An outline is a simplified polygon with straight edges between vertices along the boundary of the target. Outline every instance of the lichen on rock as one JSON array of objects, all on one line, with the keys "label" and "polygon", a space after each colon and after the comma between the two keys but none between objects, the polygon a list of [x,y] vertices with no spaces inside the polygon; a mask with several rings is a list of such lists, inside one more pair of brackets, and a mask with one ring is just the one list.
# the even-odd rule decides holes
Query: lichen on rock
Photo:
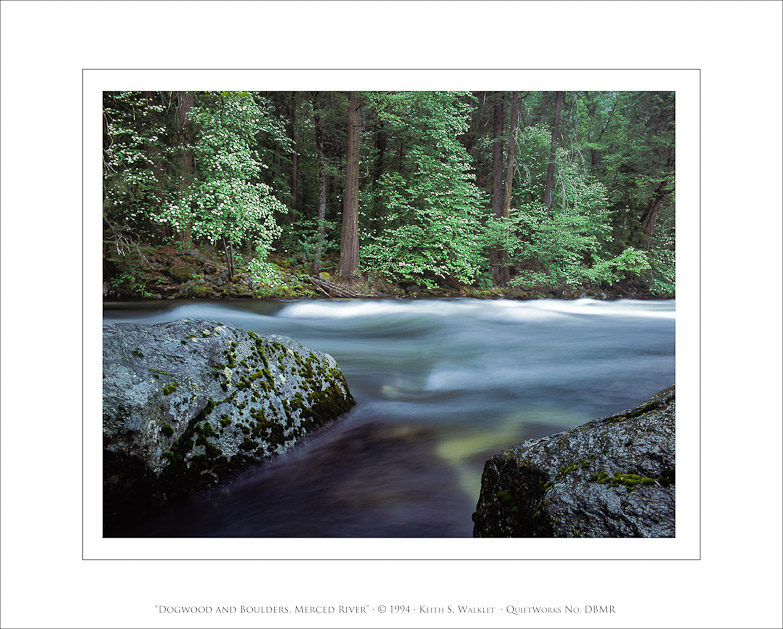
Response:
[{"label": "lichen on rock", "polygon": [[474,537],[673,537],[675,533],[675,392],[673,385],[633,409],[592,421],[565,432],[515,445],[496,455],[486,462],[482,478],[482,487],[474,518]]},{"label": "lichen on rock", "polygon": [[104,494],[107,517],[117,516],[137,503],[163,503],[175,496],[184,495],[213,487],[243,468],[287,451],[305,436],[346,413],[355,403],[336,361],[331,356],[313,350],[292,339],[276,335],[259,335],[211,320],[182,320],[158,325],[114,324],[103,326],[103,400]]}]

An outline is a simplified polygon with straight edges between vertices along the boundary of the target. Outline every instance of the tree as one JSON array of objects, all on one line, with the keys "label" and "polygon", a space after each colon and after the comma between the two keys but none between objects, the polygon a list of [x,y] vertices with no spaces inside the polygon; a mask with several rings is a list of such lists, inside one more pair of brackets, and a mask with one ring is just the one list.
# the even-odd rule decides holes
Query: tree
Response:
[{"label": "tree", "polygon": [[[220,243],[224,250],[230,280],[234,272],[234,250],[242,243],[252,242],[263,265],[263,260],[271,249],[273,240],[281,234],[275,219],[275,212],[286,212],[285,206],[274,197],[269,187],[260,181],[260,174],[264,166],[253,147],[256,134],[265,133],[276,137],[278,142],[285,144],[286,139],[282,130],[248,93],[225,92],[209,94],[200,106],[190,108],[189,117],[195,127],[196,139],[193,150],[197,176],[186,191],[169,204],[161,218],[180,231],[190,224],[195,237],[204,238],[214,245]],[[262,273],[262,265],[255,270]]]},{"label": "tree", "polygon": [[675,97],[674,92],[611,92],[607,93],[588,93],[581,99],[587,114],[583,118],[590,142],[592,170],[595,176],[606,184],[609,191],[609,205],[614,214],[613,228],[614,240],[609,246],[614,253],[628,246],[645,249],[651,269],[642,275],[653,291],[659,294],[674,293]]},{"label": "tree", "polygon": [[361,127],[360,112],[360,95],[356,92],[349,92],[346,163],[343,208],[341,240],[341,249],[339,273],[343,280],[354,280],[358,273],[359,265],[358,203],[359,199],[359,148]]},{"label": "tree", "polygon": [[587,146],[590,150],[592,175],[607,184],[610,205],[615,211],[614,233],[616,248],[627,245],[642,246],[654,229],[660,215],[673,211],[671,204],[673,200],[675,159],[674,94],[670,92],[618,92],[598,93],[590,92],[580,95],[579,101],[582,114],[581,133],[588,139]]},{"label": "tree", "polygon": [[[188,116],[196,101],[192,92],[179,91],[177,95],[177,119],[178,143],[181,156],[180,191],[184,191],[191,184],[193,176],[193,152],[192,148],[193,138],[193,128]],[[186,224],[182,232],[182,246],[188,249],[191,245],[191,224]]]},{"label": "tree", "polygon": [[291,135],[293,150],[291,156],[292,163],[291,170],[291,206],[295,213],[299,209],[298,186],[298,158],[297,135],[297,107],[298,101],[296,91],[291,94],[290,112],[291,110]]},{"label": "tree", "polygon": [[647,246],[653,234],[660,209],[665,198],[674,191],[667,188],[667,181],[663,180],[657,186],[648,204],[648,209],[645,213],[641,221],[644,229],[643,245]]},{"label": "tree", "polygon": [[[491,202],[492,206],[492,213],[495,219],[500,219],[503,214],[502,186],[503,176],[503,132],[504,120],[502,96],[498,94],[493,111],[493,182]],[[500,266],[501,268],[502,249],[495,245],[490,251],[490,266],[493,284],[499,286],[503,284],[505,278],[501,275]]]},{"label": "tree", "polygon": [[[551,149],[551,131],[545,123],[525,127],[521,135],[519,158],[527,177],[519,181],[517,201],[510,210],[510,216],[499,225],[489,222],[487,233],[490,238],[502,243],[517,273],[508,284],[557,289],[606,282],[613,283],[623,278],[627,272],[642,273],[649,268],[644,253],[629,246],[617,255],[611,253],[613,209],[607,205],[607,188],[589,176],[580,150],[575,146],[557,148],[554,159],[547,159]],[[553,180],[549,209],[539,200],[547,176]]]},{"label": "tree", "polygon": [[512,105],[510,123],[510,129],[507,154],[507,166],[505,182],[506,189],[505,200],[502,215],[507,218],[510,216],[510,211],[512,200],[512,195],[515,151],[516,143],[516,136],[518,125],[518,92],[513,92],[512,97]]},{"label": "tree", "polygon": [[513,258],[524,268],[510,281],[511,285],[538,286],[559,289],[587,284],[612,283],[624,278],[624,272],[642,273],[650,268],[643,252],[629,246],[618,256],[607,255],[607,245],[611,240],[611,212],[607,207],[606,188],[601,184],[585,178],[580,164],[571,160],[566,149],[559,149],[555,159],[557,175],[563,183],[562,206],[553,205],[548,213],[543,203],[535,201],[524,205],[511,216],[510,223],[512,234],[509,247]]},{"label": "tree", "polygon": [[486,200],[476,185],[470,157],[459,139],[467,130],[473,100],[466,92],[375,92],[365,95],[390,134],[390,138],[400,149],[400,158],[390,165],[378,181],[378,193],[386,213],[380,220],[381,227],[363,249],[363,256],[371,269],[390,279],[409,280],[432,287],[437,279],[467,283],[474,281],[485,262],[479,238],[481,216],[484,211]]},{"label": "tree", "polygon": [[323,248],[325,230],[326,200],[326,177],[325,158],[322,126],[321,121],[321,114],[317,100],[318,93],[314,93],[313,98],[314,124],[315,134],[315,138],[318,161],[319,194],[318,199],[318,238],[312,266],[312,274],[317,276],[320,272],[321,257]]},{"label": "tree", "polygon": [[560,122],[560,116],[563,97],[563,92],[557,91],[556,95],[554,121],[552,128],[552,133],[546,183],[544,195],[544,204],[549,215],[552,197],[552,189],[554,178],[554,170],[555,166],[554,162],[556,153],[558,134]]},{"label": "tree", "polygon": [[[511,115],[509,124],[510,128],[507,152],[507,165],[505,181],[505,198],[502,210],[502,218],[506,221],[510,218],[512,199],[513,184],[514,162],[516,142],[516,137],[518,125],[518,92],[514,91],[512,95],[512,104]],[[497,286],[505,286],[509,279],[508,257],[505,248],[498,248],[496,276],[492,279]]]},{"label": "tree", "polygon": [[171,185],[167,157],[174,144],[171,121],[166,114],[167,108],[161,95],[151,92],[129,91],[104,93],[103,122],[104,130],[103,173],[104,178],[103,203],[105,225],[111,225],[112,234],[123,234],[132,240],[161,240],[161,229],[157,219]]}]

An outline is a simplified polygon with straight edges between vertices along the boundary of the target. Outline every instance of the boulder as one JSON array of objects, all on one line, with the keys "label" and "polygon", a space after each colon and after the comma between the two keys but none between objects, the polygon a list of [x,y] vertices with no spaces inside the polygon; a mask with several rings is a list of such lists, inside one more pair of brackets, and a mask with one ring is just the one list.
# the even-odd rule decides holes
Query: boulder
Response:
[{"label": "boulder", "polygon": [[675,391],[673,385],[633,409],[589,422],[566,432],[517,444],[494,456],[485,463],[480,496],[474,516],[474,537],[675,537]]},{"label": "boulder", "polygon": [[170,265],[165,269],[166,273],[179,283],[183,283],[189,280],[199,273],[199,269],[195,266],[178,260],[174,263]]},{"label": "boulder", "polygon": [[302,438],[347,412],[355,403],[336,361],[329,355],[309,349],[293,339],[275,335],[258,335],[213,320],[181,320],[165,324],[143,325],[122,323],[103,326],[103,396],[104,496],[106,517],[121,517],[124,512],[213,487],[241,469],[287,451]]}]

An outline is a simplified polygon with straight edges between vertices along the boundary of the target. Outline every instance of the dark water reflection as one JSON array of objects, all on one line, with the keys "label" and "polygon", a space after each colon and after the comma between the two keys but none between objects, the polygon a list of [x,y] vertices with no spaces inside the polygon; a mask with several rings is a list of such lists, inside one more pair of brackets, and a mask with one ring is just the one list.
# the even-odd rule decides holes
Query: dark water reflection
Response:
[{"label": "dark water reflection", "polygon": [[268,464],[252,470],[220,490],[170,508],[133,532],[140,536],[343,537],[469,537],[484,460],[511,443],[564,430],[595,417],[630,407],[674,382],[674,301],[482,301],[462,299],[427,301],[174,302],[105,304],[105,321],[165,322],[180,318],[212,318],[258,333],[278,333],[335,356],[359,404],[346,418],[314,436],[301,447]]}]

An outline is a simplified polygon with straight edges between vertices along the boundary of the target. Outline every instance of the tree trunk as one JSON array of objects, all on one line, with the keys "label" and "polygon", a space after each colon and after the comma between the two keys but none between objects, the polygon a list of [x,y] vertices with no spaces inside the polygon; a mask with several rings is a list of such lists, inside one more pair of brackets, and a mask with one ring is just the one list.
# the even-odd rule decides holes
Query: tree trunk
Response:
[{"label": "tree trunk", "polygon": [[512,197],[512,190],[515,152],[515,142],[518,125],[518,92],[513,92],[512,99],[512,105],[507,159],[506,182],[506,190],[505,201],[503,209],[503,216],[509,219]]},{"label": "tree trunk", "polygon": [[[512,199],[513,183],[513,175],[515,152],[515,141],[518,125],[518,92],[512,92],[512,105],[510,123],[510,129],[507,152],[507,165],[505,183],[506,187],[505,192],[505,198],[502,209],[502,217],[507,219],[510,218],[510,211]],[[502,248],[498,248],[497,253],[497,264],[495,276],[492,281],[498,286],[505,286],[510,278],[507,251]]]},{"label": "tree trunk", "polygon": [[318,275],[320,272],[320,264],[323,246],[325,231],[326,191],[325,159],[323,143],[323,132],[321,124],[321,117],[314,99],[313,105],[314,111],[315,138],[318,158],[319,192],[318,219],[318,238],[312,266],[312,275]]},{"label": "tree trunk", "polygon": [[502,216],[502,188],[503,166],[503,134],[504,118],[503,103],[501,99],[494,105],[493,132],[493,179],[492,208],[494,216],[498,218]]},{"label": "tree trunk", "polygon": [[647,211],[642,219],[642,224],[644,229],[644,233],[642,245],[647,248],[649,241],[652,237],[660,208],[665,198],[671,191],[663,189],[665,182],[662,182],[656,189],[656,194],[650,201]]},{"label": "tree trunk", "polygon": [[[642,244],[646,249],[649,241],[652,237],[660,208],[665,197],[674,191],[667,188],[668,179],[664,179],[658,184],[648,205],[648,209],[642,220],[644,232]],[[671,169],[672,175],[674,174],[675,158],[675,153],[673,147],[669,147],[668,156],[666,162],[667,166],[667,170]]]},{"label": "tree trunk", "polygon": [[229,282],[233,282],[234,269],[233,260],[233,250],[230,243],[230,238],[227,244],[225,235],[221,236],[224,250],[224,254],[226,262],[227,267],[228,279]]},{"label": "tree trunk", "polygon": [[298,171],[297,148],[297,99],[295,91],[291,96],[292,100],[291,107],[291,134],[293,147],[292,160],[291,189],[292,207],[295,218],[298,207]]},{"label": "tree trunk", "polygon": [[[502,218],[502,187],[503,165],[503,139],[502,135],[504,122],[503,103],[499,95],[499,100],[495,103],[493,121],[493,188],[491,203],[494,218]],[[502,279],[499,273],[501,253],[501,248],[493,247],[490,251],[490,267],[493,284],[499,286]]]},{"label": "tree trunk", "polygon": [[[281,104],[282,92],[276,91],[275,90],[273,99],[275,114],[275,119],[280,120],[283,116],[283,107]],[[273,149],[274,155],[275,173],[281,173],[282,169],[281,162],[281,149],[276,146]],[[272,178],[274,181],[274,176]]]},{"label": "tree trunk", "polygon": [[359,170],[359,150],[360,128],[361,123],[359,114],[360,102],[359,93],[350,91],[349,98],[346,164],[341,240],[340,275],[343,280],[353,280],[358,273],[359,263],[358,214]]},{"label": "tree trunk", "polygon": [[556,150],[556,144],[558,136],[560,118],[563,96],[563,91],[556,92],[555,113],[551,141],[546,183],[544,198],[544,203],[548,217],[551,204]]},{"label": "tree trunk", "polygon": [[[193,176],[194,157],[192,149],[193,137],[193,129],[188,117],[188,113],[195,103],[193,92],[177,92],[178,100],[177,114],[178,128],[178,143],[182,150],[181,175],[181,192],[185,191],[190,184]],[[182,248],[188,248],[192,247],[191,225],[189,221],[181,234]]]}]

